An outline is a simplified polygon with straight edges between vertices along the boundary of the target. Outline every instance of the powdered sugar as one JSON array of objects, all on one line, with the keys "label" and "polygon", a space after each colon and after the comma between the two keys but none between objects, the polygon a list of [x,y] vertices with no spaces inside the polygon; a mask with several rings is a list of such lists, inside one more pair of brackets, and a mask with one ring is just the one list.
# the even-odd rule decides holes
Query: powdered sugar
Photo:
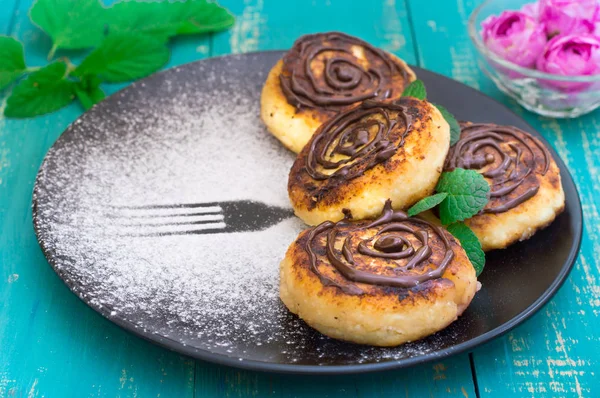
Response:
[{"label": "powdered sugar", "polygon": [[[129,236],[121,232],[131,214],[118,213],[113,206],[167,205],[245,200],[257,201],[279,209],[289,209],[286,187],[288,171],[295,157],[266,132],[258,117],[260,88],[268,68],[255,55],[194,64],[158,75],[135,85],[98,106],[74,123],[49,153],[39,175],[36,190],[36,228],[48,256],[58,272],[85,301],[110,317],[131,323],[136,327],[199,349],[238,358],[283,363],[328,364],[375,362],[403,358],[437,350],[453,344],[456,335],[449,330],[422,342],[393,349],[361,347],[332,340],[318,334],[289,313],[278,299],[278,265],[288,246],[305,226],[296,217],[289,217],[262,231],[149,237]],[[218,216],[210,222],[222,223]]]}]

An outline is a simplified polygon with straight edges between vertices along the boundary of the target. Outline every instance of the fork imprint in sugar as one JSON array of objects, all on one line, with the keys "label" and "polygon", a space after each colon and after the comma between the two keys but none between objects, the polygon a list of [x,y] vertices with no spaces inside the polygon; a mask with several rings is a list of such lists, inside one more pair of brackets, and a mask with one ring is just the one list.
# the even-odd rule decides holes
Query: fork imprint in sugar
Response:
[{"label": "fork imprint in sugar", "polygon": [[120,233],[125,236],[140,236],[144,237],[177,235],[226,233],[260,231],[264,230],[279,223],[284,220],[293,216],[293,210],[248,200],[230,201],[188,204],[126,206],[109,206],[110,211],[106,216],[114,220],[115,225],[119,227]]}]

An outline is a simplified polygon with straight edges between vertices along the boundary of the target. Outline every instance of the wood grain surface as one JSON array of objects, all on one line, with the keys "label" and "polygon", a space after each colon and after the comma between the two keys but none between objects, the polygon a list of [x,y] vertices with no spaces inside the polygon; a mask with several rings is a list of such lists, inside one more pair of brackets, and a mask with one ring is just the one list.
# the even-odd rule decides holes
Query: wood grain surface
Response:
[{"label": "wood grain surface", "polygon": [[[175,39],[170,66],[224,54],[288,48],[299,35],[319,31],[338,30],[358,36],[411,62],[468,84],[505,103],[543,133],[566,162],[579,188],[586,221],[582,252],[573,273],[554,299],[538,314],[511,333],[467,354],[410,369],[363,375],[327,377],[288,376],[238,370],[186,358],[134,337],[95,313],[71,293],[49,267],[38,246],[32,229],[30,202],[34,179],[45,153],[60,134],[83,111],[76,103],[52,115],[26,120],[0,120],[0,397],[301,397],[476,396],[505,397],[509,396],[600,397],[600,272],[599,268],[600,246],[595,228],[600,221],[596,201],[600,194],[600,165],[599,112],[571,121],[558,121],[532,115],[502,95],[478,69],[475,52],[465,31],[468,15],[482,1],[454,0],[388,0],[373,2],[350,0],[224,0],[220,2],[235,14],[238,20],[232,31],[201,37]],[[28,65],[43,65],[50,46],[49,39],[29,22],[27,15],[32,0],[0,0],[0,33],[13,35],[24,41]],[[113,85],[107,90],[112,93],[123,86]]]}]

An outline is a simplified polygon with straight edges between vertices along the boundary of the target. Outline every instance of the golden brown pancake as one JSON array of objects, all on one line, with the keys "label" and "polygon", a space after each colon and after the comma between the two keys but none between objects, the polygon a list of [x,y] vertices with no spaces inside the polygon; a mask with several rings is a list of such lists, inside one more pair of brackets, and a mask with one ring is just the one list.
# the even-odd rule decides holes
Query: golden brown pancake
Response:
[{"label": "golden brown pancake", "polygon": [[468,122],[461,124],[461,138],[450,150],[445,166],[445,170],[460,168],[476,170],[484,176],[490,185],[491,193],[490,201],[481,213],[465,221],[478,237],[485,251],[507,247],[511,244],[531,237],[535,232],[551,223],[564,209],[565,199],[561,181],[559,168],[546,147],[537,139],[528,133],[514,127],[491,124],[476,124]]},{"label": "golden brown pancake", "polygon": [[418,218],[408,218],[404,212],[392,210],[388,201],[382,215],[377,219],[357,222],[343,221],[337,223],[327,222],[301,233],[289,249],[280,267],[280,296],[287,308],[320,332],[331,337],[356,343],[380,346],[394,346],[419,339],[441,330],[458,318],[470,303],[477,289],[476,272],[459,243],[443,228]]},{"label": "golden brown pancake", "polygon": [[298,156],[290,172],[288,184],[288,190],[291,202],[297,216],[310,225],[316,225],[324,221],[338,221],[344,217],[344,211],[349,211],[354,219],[370,218],[380,214],[387,199],[391,199],[394,209],[405,209],[424,197],[432,193],[440,176],[449,146],[450,137],[448,124],[438,110],[430,103],[412,98],[403,98],[393,101],[367,101],[357,107],[344,111],[322,125]]},{"label": "golden brown pancake", "polygon": [[332,32],[301,36],[290,50],[274,67],[269,74],[261,95],[261,117],[269,130],[287,147],[297,153],[308,141],[319,125],[338,113],[367,99],[377,99],[382,100],[399,98],[407,84],[416,79],[414,73],[402,60],[359,39],[342,33]]}]

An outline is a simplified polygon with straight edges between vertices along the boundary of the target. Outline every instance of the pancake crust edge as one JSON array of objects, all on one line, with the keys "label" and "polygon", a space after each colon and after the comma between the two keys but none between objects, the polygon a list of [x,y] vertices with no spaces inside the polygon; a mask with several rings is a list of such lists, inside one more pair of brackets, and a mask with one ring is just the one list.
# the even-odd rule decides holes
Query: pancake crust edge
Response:
[{"label": "pancake crust edge", "polygon": [[[361,102],[357,101],[346,105],[332,106],[322,106],[315,104],[308,106],[297,105],[290,103],[283,90],[280,78],[285,69],[284,60],[293,52],[297,52],[302,40],[314,38],[320,40],[328,35],[337,35],[357,43],[351,47],[356,58],[368,69],[369,61],[362,46],[372,47],[360,39],[334,32],[329,33],[303,36],[296,42],[288,54],[274,66],[269,73],[261,95],[261,118],[270,132],[274,135],[289,149],[298,153],[309,140],[320,124],[340,112]],[[406,82],[401,85],[395,82],[394,91],[390,98],[399,98],[405,85],[416,79],[416,75],[404,61],[392,54],[378,49],[372,48],[381,53],[406,73]],[[290,61],[293,62],[302,62],[302,60]]]},{"label": "pancake crust edge", "polygon": [[[549,225],[564,210],[565,198],[558,166],[545,146],[535,137],[517,128],[490,124],[476,124],[465,122],[460,124],[462,129],[461,140],[451,148],[445,168],[447,170],[456,167],[470,168],[480,172],[492,186],[492,196],[494,192],[510,191],[507,195],[493,196],[484,211],[465,222],[474,232],[480,240],[484,251],[505,248],[516,242],[525,240],[533,236],[535,232]],[[516,188],[511,191],[520,178],[501,184],[497,183],[506,179],[514,169],[517,157],[519,158],[517,175],[523,176],[530,170],[530,172]],[[500,173],[494,177],[489,177],[507,157],[510,164],[505,173]],[[485,160],[488,151],[495,157],[492,163]],[[505,154],[503,155],[490,144],[495,144]],[[510,134],[516,134],[522,141],[516,139]],[[484,150],[486,144],[490,149]],[[473,152],[472,148],[480,148]]]},{"label": "pancake crust edge", "polygon": [[[365,170],[363,174],[350,179],[340,176],[321,181],[313,179],[307,169],[312,144],[332,126],[336,125],[334,119],[321,126],[315,135],[298,156],[291,169],[288,182],[288,191],[292,205],[297,216],[310,225],[316,225],[326,220],[337,221],[343,218],[345,209],[350,211],[354,219],[364,219],[380,214],[387,199],[391,199],[394,209],[406,209],[421,199],[433,193],[441,172],[449,148],[450,136],[448,124],[436,107],[427,102],[411,98],[403,98],[397,101],[384,101],[377,104],[399,104],[407,108],[407,112],[412,120],[412,126],[404,138],[404,142],[389,159]],[[337,116],[343,121],[365,106],[364,104]],[[358,159],[358,164],[365,159]],[[403,134],[397,131],[392,134]],[[399,130],[404,127],[397,125]]]},{"label": "pancake crust edge", "polygon": [[[291,244],[280,266],[280,297],[288,309],[320,332],[334,338],[362,344],[381,346],[394,346],[425,337],[446,327],[460,316],[470,303],[478,287],[474,269],[460,245],[446,230],[440,229],[450,243],[450,247],[454,255],[440,278],[432,279],[411,287],[400,287],[368,284],[351,281],[342,275],[327,261],[322,248],[324,242],[318,241],[316,246],[318,270],[340,286],[329,283],[314,272],[307,245],[312,229],[301,233],[295,242]],[[440,240],[428,229],[434,255],[423,263],[427,267],[439,262],[441,254]],[[381,274],[395,273],[387,267],[388,263],[379,259],[368,270]],[[363,221],[357,225],[369,223]]]}]

